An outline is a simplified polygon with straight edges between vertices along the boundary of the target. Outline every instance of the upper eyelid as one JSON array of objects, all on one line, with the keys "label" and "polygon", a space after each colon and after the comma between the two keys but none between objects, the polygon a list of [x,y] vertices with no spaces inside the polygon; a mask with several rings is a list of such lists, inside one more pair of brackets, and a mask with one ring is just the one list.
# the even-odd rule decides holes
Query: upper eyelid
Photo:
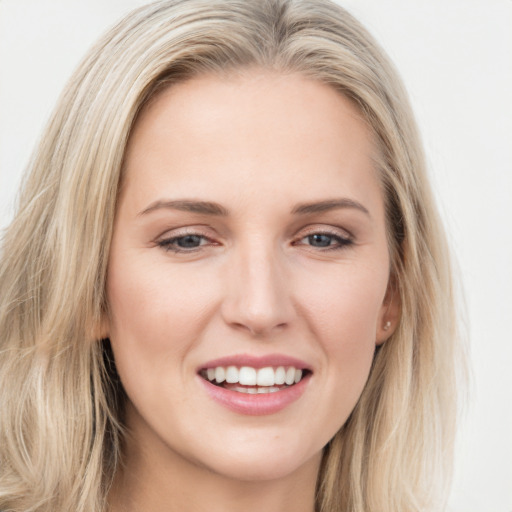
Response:
[{"label": "upper eyelid", "polygon": [[202,228],[201,226],[197,227],[187,226],[183,226],[183,227],[167,229],[156,237],[155,236],[155,241],[166,240],[183,237],[183,236],[192,235],[202,236],[209,239],[213,238],[212,235],[207,232],[207,230]]},{"label": "upper eyelid", "polygon": [[[186,226],[168,229],[153,240],[157,243],[191,235],[201,236],[211,242],[215,242],[217,238],[223,237],[209,226],[199,226]],[[290,240],[296,241],[313,234],[324,234],[341,238],[353,241],[355,237],[348,229],[337,226],[330,226],[315,224],[300,228]]]},{"label": "upper eyelid", "polygon": [[353,240],[355,237],[351,232],[346,229],[339,227],[324,226],[314,225],[299,231],[297,238],[302,238],[308,236],[312,234],[327,234],[332,236],[336,236],[341,238]]}]

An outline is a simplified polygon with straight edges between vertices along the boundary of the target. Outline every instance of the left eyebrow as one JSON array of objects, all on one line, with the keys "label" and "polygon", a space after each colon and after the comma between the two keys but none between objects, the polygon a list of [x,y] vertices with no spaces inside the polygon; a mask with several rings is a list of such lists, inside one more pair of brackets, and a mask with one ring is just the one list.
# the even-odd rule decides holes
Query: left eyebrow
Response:
[{"label": "left eyebrow", "polygon": [[155,201],[137,215],[145,215],[151,212],[162,209],[169,209],[201,214],[219,216],[225,216],[229,215],[229,211],[218,203],[206,201],[200,201],[185,199],[180,200],[161,200]]},{"label": "left eyebrow", "polygon": [[294,207],[291,214],[298,215],[304,215],[323,212],[331,210],[348,208],[351,209],[356,209],[366,214],[371,218],[371,216],[367,208],[360,203],[351,199],[345,198],[338,199],[332,199],[315,202],[306,203],[302,203]]}]

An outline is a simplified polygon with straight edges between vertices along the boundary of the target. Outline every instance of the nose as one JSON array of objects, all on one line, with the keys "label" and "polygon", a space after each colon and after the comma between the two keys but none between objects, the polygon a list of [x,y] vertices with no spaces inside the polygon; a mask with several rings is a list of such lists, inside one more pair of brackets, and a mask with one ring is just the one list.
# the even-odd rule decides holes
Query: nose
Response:
[{"label": "nose", "polygon": [[228,275],[226,290],[222,306],[222,313],[224,320],[230,327],[244,331],[256,337],[268,337],[290,325],[294,315],[294,309],[290,294],[290,283],[286,275],[283,257],[269,247],[252,247],[238,253],[230,261],[227,271]]}]

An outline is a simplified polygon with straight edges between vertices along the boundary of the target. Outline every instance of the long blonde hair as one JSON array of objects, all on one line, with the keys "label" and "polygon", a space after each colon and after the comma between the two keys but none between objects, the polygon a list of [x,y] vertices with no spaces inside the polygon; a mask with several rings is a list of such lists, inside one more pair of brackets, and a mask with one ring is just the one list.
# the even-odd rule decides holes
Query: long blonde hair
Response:
[{"label": "long blonde hair", "polygon": [[134,11],[106,34],[82,62],[65,89],[29,167],[16,216],[4,235],[0,267],[0,510],[48,512],[65,511],[87,512],[107,510],[106,496],[120,457],[123,397],[106,341],[98,340],[98,325],[108,306],[105,295],[107,261],[125,148],[133,125],[143,105],[162,88],[203,73],[224,73],[252,66],[302,74],[331,86],[355,102],[374,134],[378,151],[376,162],[385,195],[394,287],[401,300],[402,319],[394,335],[377,351],[367,386],[350,418],[325,449],[318,481],[317,510],[323,512],[388,512],[441,511],[451,470],[451,453],[456,411],[456,363],[458,348],[450,264],[446,243],[428,182],[420,142],[404,89],[387,57],[363,27],[342,8],[328,0],[163,0]]}]

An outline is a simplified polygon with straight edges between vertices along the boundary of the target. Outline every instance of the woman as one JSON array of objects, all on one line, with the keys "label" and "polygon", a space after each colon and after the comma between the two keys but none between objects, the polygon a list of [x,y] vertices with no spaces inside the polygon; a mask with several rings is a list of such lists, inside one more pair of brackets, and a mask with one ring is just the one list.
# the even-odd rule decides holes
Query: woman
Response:
[{"label": "woman", "polygon": [[135,11],[107,34],[88,55],[65,90],[34,159],[21,195],[18,212],[4,239],[0,276],[2,294],[0,316],[1,347],[0,508],[7,510],[257,510],[386,511],[441,510],[450,472],[450,451],[454,427],[456,334],[448,253],[427,180],[420,144],[404,91],[387,58],[363,28],[341,8],[325,0],[247,2],[190,0],[157,2]]}]

